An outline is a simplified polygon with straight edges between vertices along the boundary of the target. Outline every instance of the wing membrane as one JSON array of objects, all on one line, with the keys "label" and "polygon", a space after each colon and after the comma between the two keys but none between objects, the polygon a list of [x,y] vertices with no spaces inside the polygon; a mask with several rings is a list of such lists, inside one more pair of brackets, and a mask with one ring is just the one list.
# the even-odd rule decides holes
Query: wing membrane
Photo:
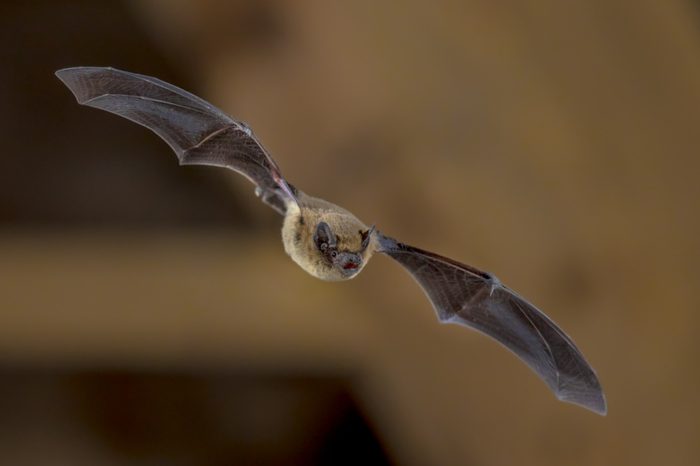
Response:
[{"label": "wing membrane", "polygon": [[406,245],[385,237],[380,240],[384,252],[405,267],[422,288],[430,300],[440,321],[463,325],[477,330],[493,338],[514,353],[536,372],[560,400],[580,405],[599,414],[605,414],[607,410],[605,398],[596,374],[570,338],[552,321],[534,306],[503,285],[492,275],[461,263],[418,248]]},{"label": "wing membrane", "polygon": [[158,79],[111,68],[91,67],[76,67],[57,71],[56,75],[73,93],[80,104],[104,110],[121,116],[152,130],[172,148],[181,164],[209,165],[227,168],[237,171],[256,184],[267,197],[266,202],[284,206],[289,199],[296,200],[289,186],[282,176],[278,166],[248,128],[197,96]]}]

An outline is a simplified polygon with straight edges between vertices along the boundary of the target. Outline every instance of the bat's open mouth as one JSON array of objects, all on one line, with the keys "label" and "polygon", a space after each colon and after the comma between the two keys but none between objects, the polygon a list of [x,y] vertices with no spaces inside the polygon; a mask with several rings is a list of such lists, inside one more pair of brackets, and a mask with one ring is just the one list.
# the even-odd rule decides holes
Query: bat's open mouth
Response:
[{"label": "bat's open mouth", "polygon": [[344,269],[349,270],[353,269],[357,269],[359,265],[357,263],[350,261],[348,261],[343,267]]}]

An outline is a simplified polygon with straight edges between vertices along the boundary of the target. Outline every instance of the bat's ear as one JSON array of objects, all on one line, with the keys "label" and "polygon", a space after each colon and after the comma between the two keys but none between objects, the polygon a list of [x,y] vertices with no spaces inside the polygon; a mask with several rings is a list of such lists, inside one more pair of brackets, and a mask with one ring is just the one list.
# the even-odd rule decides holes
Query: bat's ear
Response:
[{"label": "bat's ear", "polygon": [[316,228],[314,236],[314,241],[316,245],[319,250],[324,250],[329,247],[336,247],[336,241],[335,236],[332,232],[331,228],[327,223],[323,222],[319,222]]},{"label": "bat's ear", "polygon": [[362,249],[365,250],[368,246],[370,242],[372,234],[375,232],[375,225],[372,225],[371,228],[365,231],[361,231],[359,232],[361,236],[362,242]]}]

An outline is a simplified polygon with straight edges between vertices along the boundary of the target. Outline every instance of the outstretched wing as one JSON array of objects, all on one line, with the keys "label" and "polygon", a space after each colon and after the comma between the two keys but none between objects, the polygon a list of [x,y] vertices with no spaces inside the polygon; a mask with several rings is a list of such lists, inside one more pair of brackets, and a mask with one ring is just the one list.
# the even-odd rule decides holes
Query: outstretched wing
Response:
[{"label": "outstretched wing", "polygon": [[212,105],[200,98],[177,87],[155,78],[110,68],[96,67],[76,67],[63,69],[56,72],[57,77],[70,89],[80,104],[98,108],[121,116],[146,127],[165,140],[174,151],[182,165],[193,164],[218,166],[231,169],[240,173],[256,184],[264,200],[283,212],[288,200],[296,200],[292,190],[282,176],[278,167],[247,126],[234,120]]},{"label": "outstretched wing", "polygon": [[387,254],[405,267],[423,289],[434,307],[441,322],[460,324],[476,329],[493,338],[517,355],[541,377],[560,400],[579,405],[604,416],[607,410],[605,398],[596,374],[570,338],[542,312],[502,284],[490,274],[433,253],[400,243],[390,238],[379,236],[380,251]]}]

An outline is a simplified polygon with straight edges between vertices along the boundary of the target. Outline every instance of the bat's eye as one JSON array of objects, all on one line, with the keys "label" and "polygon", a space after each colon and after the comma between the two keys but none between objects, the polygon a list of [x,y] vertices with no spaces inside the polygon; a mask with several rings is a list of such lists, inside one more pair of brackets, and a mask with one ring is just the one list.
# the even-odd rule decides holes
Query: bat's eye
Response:
[{"label": "bat's eye", "polygon": [[338,257],[337,256],[337,252],[336,251],[332,251],[331,253],[331,257],[334,258]]}]

